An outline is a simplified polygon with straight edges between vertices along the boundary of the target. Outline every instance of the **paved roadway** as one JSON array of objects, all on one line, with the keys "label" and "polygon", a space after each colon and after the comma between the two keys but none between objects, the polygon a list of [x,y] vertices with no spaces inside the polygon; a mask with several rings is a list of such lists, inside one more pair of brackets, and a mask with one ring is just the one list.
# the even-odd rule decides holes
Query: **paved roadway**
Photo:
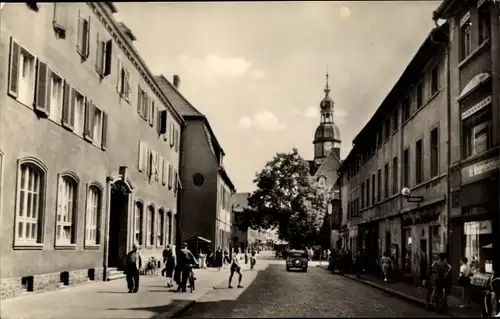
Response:
[{"label": "paved roadway", "polygon": [[[252,272],[248,270],[243,272],[243,289],[228,289],[226,285],[218,287],[180,315],[179,318],[240,317],[435,317],[436,314],[363,284],[338,275],[334,275],[322,268],[311,265],[307,273],[297,272],[286,272],[284,261],[258,260],[259,267]],[[235,281],[232,287],[236,287]]]}]

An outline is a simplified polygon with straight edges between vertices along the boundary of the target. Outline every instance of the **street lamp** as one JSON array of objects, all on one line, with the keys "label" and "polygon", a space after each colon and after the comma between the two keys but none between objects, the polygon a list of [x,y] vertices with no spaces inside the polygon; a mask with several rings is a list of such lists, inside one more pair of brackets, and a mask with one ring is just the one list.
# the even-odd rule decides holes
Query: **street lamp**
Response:
[{"label": "street lamp", "polygon": [[415,202],[419,203],[423,201],[423,196],[411,196],[411,191],[409,188],[405,187],[401,190],[401,195],[406,198],[407,202]]}]

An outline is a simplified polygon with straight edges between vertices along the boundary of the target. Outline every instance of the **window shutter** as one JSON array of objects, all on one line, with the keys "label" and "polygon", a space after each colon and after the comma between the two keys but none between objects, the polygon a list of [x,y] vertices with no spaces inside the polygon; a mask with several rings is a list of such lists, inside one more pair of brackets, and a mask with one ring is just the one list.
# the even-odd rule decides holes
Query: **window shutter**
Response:
[{"label": "window shutter", "polygon": [[175,150],[177,152],[179,152],[180,140],[180,130],[178,129],[176,129],[176,133]]},{"label": "window shutter", "polygon": [[71,97],[71,88],[69,84],[65,81],[64,84],[63,96],[62,115],[62,125],[67,128],[72,130],[73,128],[72,124],[71,123],[71,119],[73,116],[71,109],[70,103]]},{"label": "window shutter", "polygon": [[85,56],[88,57],[90,52],[90,34],[91,22],[91,18],[89,15],[87,22],[87,27],[85,31],[86,33],[85,37],[86,41],[85,48]]},{"label": "window shutter", "polygon": [[[63,180],[61,174],[58,174],[57,178],[58,188],[56,202],[57,202],[56,213],[56,228],[59,227],[57,222],[61,222],[61,215],[63,212],[63,205],[62,205],[64,197],[64,189]],[[56,238],[57,242],[60,238]],[[57,228],[56,230],[56,235],[57,233]]]},{"label": "window shutter", "polygon": [[161,177],[160,174],[161,173],[160,168],[161,168],[160,164],[160,157],[159,153],[155,151],[153,155],[154,155],[155,171],[155,180],[158,181],[159,181]]},{"label": "window shutter", "polygon": [[174,167],[174,176],[173,180],[174,184],[174,194],[176,194],[177,193],[179,181],[178,180],[178,174],[176,169]]},{"label": "window shutter", "polygon": [[103,61],[104,55],[103,48],[104,50],[103,40],[102,42],[99,38],[99,32],[97,35],[96,58],[96,63],[95,68],[96,66],[96,71],[99,75],[103,76]]},{"label": "window shutter", "polygon": [[86,101],[85,110],[84,133],[84,138],[89,141],[93,142],[93,134],[92,130],[93,126],[93,105],[92,101],[88,100]]},{"label": "window shutter", "polygon": [[153,158],[151,152],[152,154],[152,150],[149,149],[149,147],[147,147],[146,152],[147,166],[147,170],[146,170],[148,178],[149,176],[150,178],[153,172],[153,164],[152,162]]},{"label": "window shutter", "polygon": [[145,120],[148,121],[149,117],[149,107],[150,101],[149,97],[145,91],[144,93],[143,110],[144,113],[143,114]]},{"label": "window shutter", "polygon": [[144,170],[144,164],[145,166],[144,159],[144,153],[143,155],[144,149],[144,141],[143,143],[140,139],[139,143],[138,152],[138,168],[139,172],[143,172]]},{"label": "window shutter", "polygon": [[68,8],[67,4],[63,3],[54,3],[54,15],[53,26],[58,29],[64,32],[67,28],[68,22]]},{"label": "window shutter", "polygon": [[102,111],[102,122],[101,145],[101,149],[104,150],[106,149],[107,143],[107,138],[108,128],[107,130],[108,124],[108,117],[106,112]]},{"label": "window shutter", "polygon": [[83,48],[82,46],[84,42],[83,43],[84,35],[84,20],[81,16],[80,11],[78,11],[78,18],[77,37],[77,52],[83,55]]},{"label": "window shutter", "polygon": [[172,166],[169,162],[168,164],[168,188],[171,189],[172,187]]},{"label": "window shutter", "polygon": [[112,53],[112,40],[108,40],[104,45],[105,54],[104,55],[104,68],[103,73],[104,71],[104,76],[107,76],[111,74]]},{"label": "window shutter", "polygon": [[118,93],[122,93],[123,80],[122,75],[122,66],[121,61],[118,57],[117,60],[117,91]]},{"label": "window shutter", "polygon": [[19,78],[19,67],[20,47],[13,39],[11,36],[10,41],[10,59],[9,76],[9,80],[8,93],[12,96],[16,98],[18,94]]},{"label": "window shutter", "polygon": [[131,76],[127,69],[123,70],[125,71],[126,87],[125,86],[124,91],[127,96],[127,100],[131,99],[130,98],[130,95],[132,91],[131,86],[132,81],[131,80]]},{"label": "window shutter", "polygon": [[162,173],[162,184],[165,185],[166,185],[167,181],[167,177],[168,169],[167,164],[168,164],[166,160],[162,157],[161,159]]},{"label": "window shutter", "polygon": [[160,110],[159,121],[159,134],[165,134],[165,138],[166,137],[167,129],[167,118],[168,112],[165,110],[161,111]]},{"label": "window shutter", "polygon": [[39,61],[38,64],[36,92],[35,106],[35,110],[47,116],[50,114],[50,107],[49,102],[51,83],[50,75],[50,71],[47,66],[44,62]]},{"label": "window shutter", "polygon": [[174,131],[174,127],[173,123],[171,123],[169,129],[169,137],[170,145],[172,148],[173,144],[174,138],[173,139]]},{"label": "window shutter", "polygon": [[155,110],[154,100],[152,99],[150,99],[150,109],[149,120],[149,124],[152,128],[154,126],[155,114],[156,113]]},{"label": "window shutter", "polygon": [[76,91],[75,89],[70,87],[69,101],[69,105],[70,121],[69,123],[72,128],[74,128],[75,112],[76,93]]},{"label": "window shutter", "polygon": [[142,90],[140,84],[138,85],[137,100],[137,111],[142,117],[142,109],[143,95]]}]

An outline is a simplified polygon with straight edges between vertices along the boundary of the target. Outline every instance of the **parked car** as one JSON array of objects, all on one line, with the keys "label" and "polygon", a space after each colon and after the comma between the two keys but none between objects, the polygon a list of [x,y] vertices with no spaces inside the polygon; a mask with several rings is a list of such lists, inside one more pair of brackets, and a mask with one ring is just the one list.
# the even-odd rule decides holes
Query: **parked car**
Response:
[{"label": "parked car", "polygon": [[286,263],[286,270],[289,271],[292,269],[299,269],[303,271],[303,272],[307,272],[309,258],[308,253],[303,250],[289,250],[287,254]]}]

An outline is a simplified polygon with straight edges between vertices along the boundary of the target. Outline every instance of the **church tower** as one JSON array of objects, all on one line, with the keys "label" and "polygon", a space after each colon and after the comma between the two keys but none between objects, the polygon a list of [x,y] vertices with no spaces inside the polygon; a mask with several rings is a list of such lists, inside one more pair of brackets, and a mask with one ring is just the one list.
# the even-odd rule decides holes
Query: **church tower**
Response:
[{"label": "church tower", "polygon": [[313,143],[314,145],[314,163],[319,166],[332,151],[340,160],[340,148],[341,142],[340,131],[334,122],[333,116],[334,110],[334,101],[329,97],[330,89],[328,80],[329,76],[327,72],[326,77],[325,96],[320,103],[320,123],[317,129],[316,129]]}]

